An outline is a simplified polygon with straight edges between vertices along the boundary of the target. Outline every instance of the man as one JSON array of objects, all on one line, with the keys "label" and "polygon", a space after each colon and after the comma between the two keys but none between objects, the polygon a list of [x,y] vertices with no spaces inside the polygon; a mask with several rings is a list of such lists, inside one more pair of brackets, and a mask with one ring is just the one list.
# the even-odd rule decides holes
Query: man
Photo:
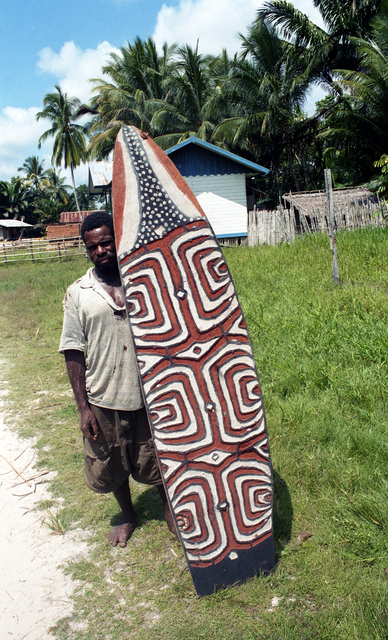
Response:
[{"label": "man", "polygon": [[84,444],[85,482],[88,487],[98,493],[113,492],[122,512],[122,520],[107,534],[110,545],[125,547],[136,526],[136,514],[132,502],[128,479],[131,474],[136,481],[156,485],[165,507],[165,516],[170,532],[177,534],[162,482],[141,392],[134,349],[125,310],[123,293],[117,262],[112,216],[104,212],[96,212],[85,218],[81,230],[81,236],[94,267],[68,288],[64,301],[64,321],[59,351],[65,354],[67,370],[78,408]]}]

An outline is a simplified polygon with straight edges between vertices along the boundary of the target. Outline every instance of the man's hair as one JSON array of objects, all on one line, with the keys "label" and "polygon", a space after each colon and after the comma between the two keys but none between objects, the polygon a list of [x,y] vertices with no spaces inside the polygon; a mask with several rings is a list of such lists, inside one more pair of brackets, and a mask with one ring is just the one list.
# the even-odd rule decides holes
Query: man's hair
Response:
[{"label": "man's hair", "polygon": [[85,241],[85,232],[104,226],[108,227],[108,228],[114,238],[114,233],[113,220],[111,215],[104,211],[98,211],[92,213],[84,219],[81,228],[81,236],[84,243]]}]

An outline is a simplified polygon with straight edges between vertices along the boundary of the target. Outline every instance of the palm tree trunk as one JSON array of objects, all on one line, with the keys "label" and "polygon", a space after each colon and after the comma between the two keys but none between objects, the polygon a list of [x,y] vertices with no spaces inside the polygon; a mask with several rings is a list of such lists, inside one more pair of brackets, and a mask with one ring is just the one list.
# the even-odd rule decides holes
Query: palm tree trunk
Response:
[{"label": "palm tree trunk", "polygon": [[289,161],[294,181],[296,187],[296,191],[299,192],[301,191],[299,182],[297,177],[295,165],[294,160],[294,158],[291,147],[289,147]]},{"label": "palm tree trunk", "polygon": [[83,218],[78,201],[77,196],[75,184],[74,174],[74,170],[73,161],[70,165],[71,171],[71,175],[73,187],[74,195],[77,209],[79,214],[80,220],[82,222],[83,222]]}]

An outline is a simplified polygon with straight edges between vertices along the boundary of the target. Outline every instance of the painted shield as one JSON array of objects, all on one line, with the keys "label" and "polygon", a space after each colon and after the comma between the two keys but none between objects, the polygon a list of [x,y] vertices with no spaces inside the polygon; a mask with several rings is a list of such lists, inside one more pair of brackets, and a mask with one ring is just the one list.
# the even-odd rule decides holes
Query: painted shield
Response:
[{"label": "painted shield", "polygon": [[231,277],[218,242],[197,200],[172,162],[150,137],[133,127],[124,126],[118,135],[114,155],[113,182],[113,211],[119,266],[147,410],[165,487],[197,593],[201,596],[261,573],[268,573],[275,566],[272,523],[273,480],[262,395],[247,329]]}]

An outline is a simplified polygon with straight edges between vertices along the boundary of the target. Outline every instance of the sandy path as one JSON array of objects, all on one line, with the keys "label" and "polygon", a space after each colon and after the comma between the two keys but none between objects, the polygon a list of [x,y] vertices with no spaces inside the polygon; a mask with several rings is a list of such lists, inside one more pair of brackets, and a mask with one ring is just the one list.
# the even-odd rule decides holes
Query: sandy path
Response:
[{"label": "sandy path", "polygon": [[[45,513],[33,511],[36,502],[49,496],[47,492],[47,484],[52,474],[39,475],[34,467],[35,453],[29,441],[21,440],[5,426],[2,408],[3,404],[0,390],[0,634],[1,640],[37,640],[46,637],[51,627],[61,618],[72,613],[71,595],[75,586],[69,577],[65,576],[58,566],[71,559],[77,559],[85,556],[87,551],[86,542],[82,540],[82,531],[75,531],[61,535],[54,535],[47,526],[41,523]],[[24,482],[9,463],[28,481]]]}]

